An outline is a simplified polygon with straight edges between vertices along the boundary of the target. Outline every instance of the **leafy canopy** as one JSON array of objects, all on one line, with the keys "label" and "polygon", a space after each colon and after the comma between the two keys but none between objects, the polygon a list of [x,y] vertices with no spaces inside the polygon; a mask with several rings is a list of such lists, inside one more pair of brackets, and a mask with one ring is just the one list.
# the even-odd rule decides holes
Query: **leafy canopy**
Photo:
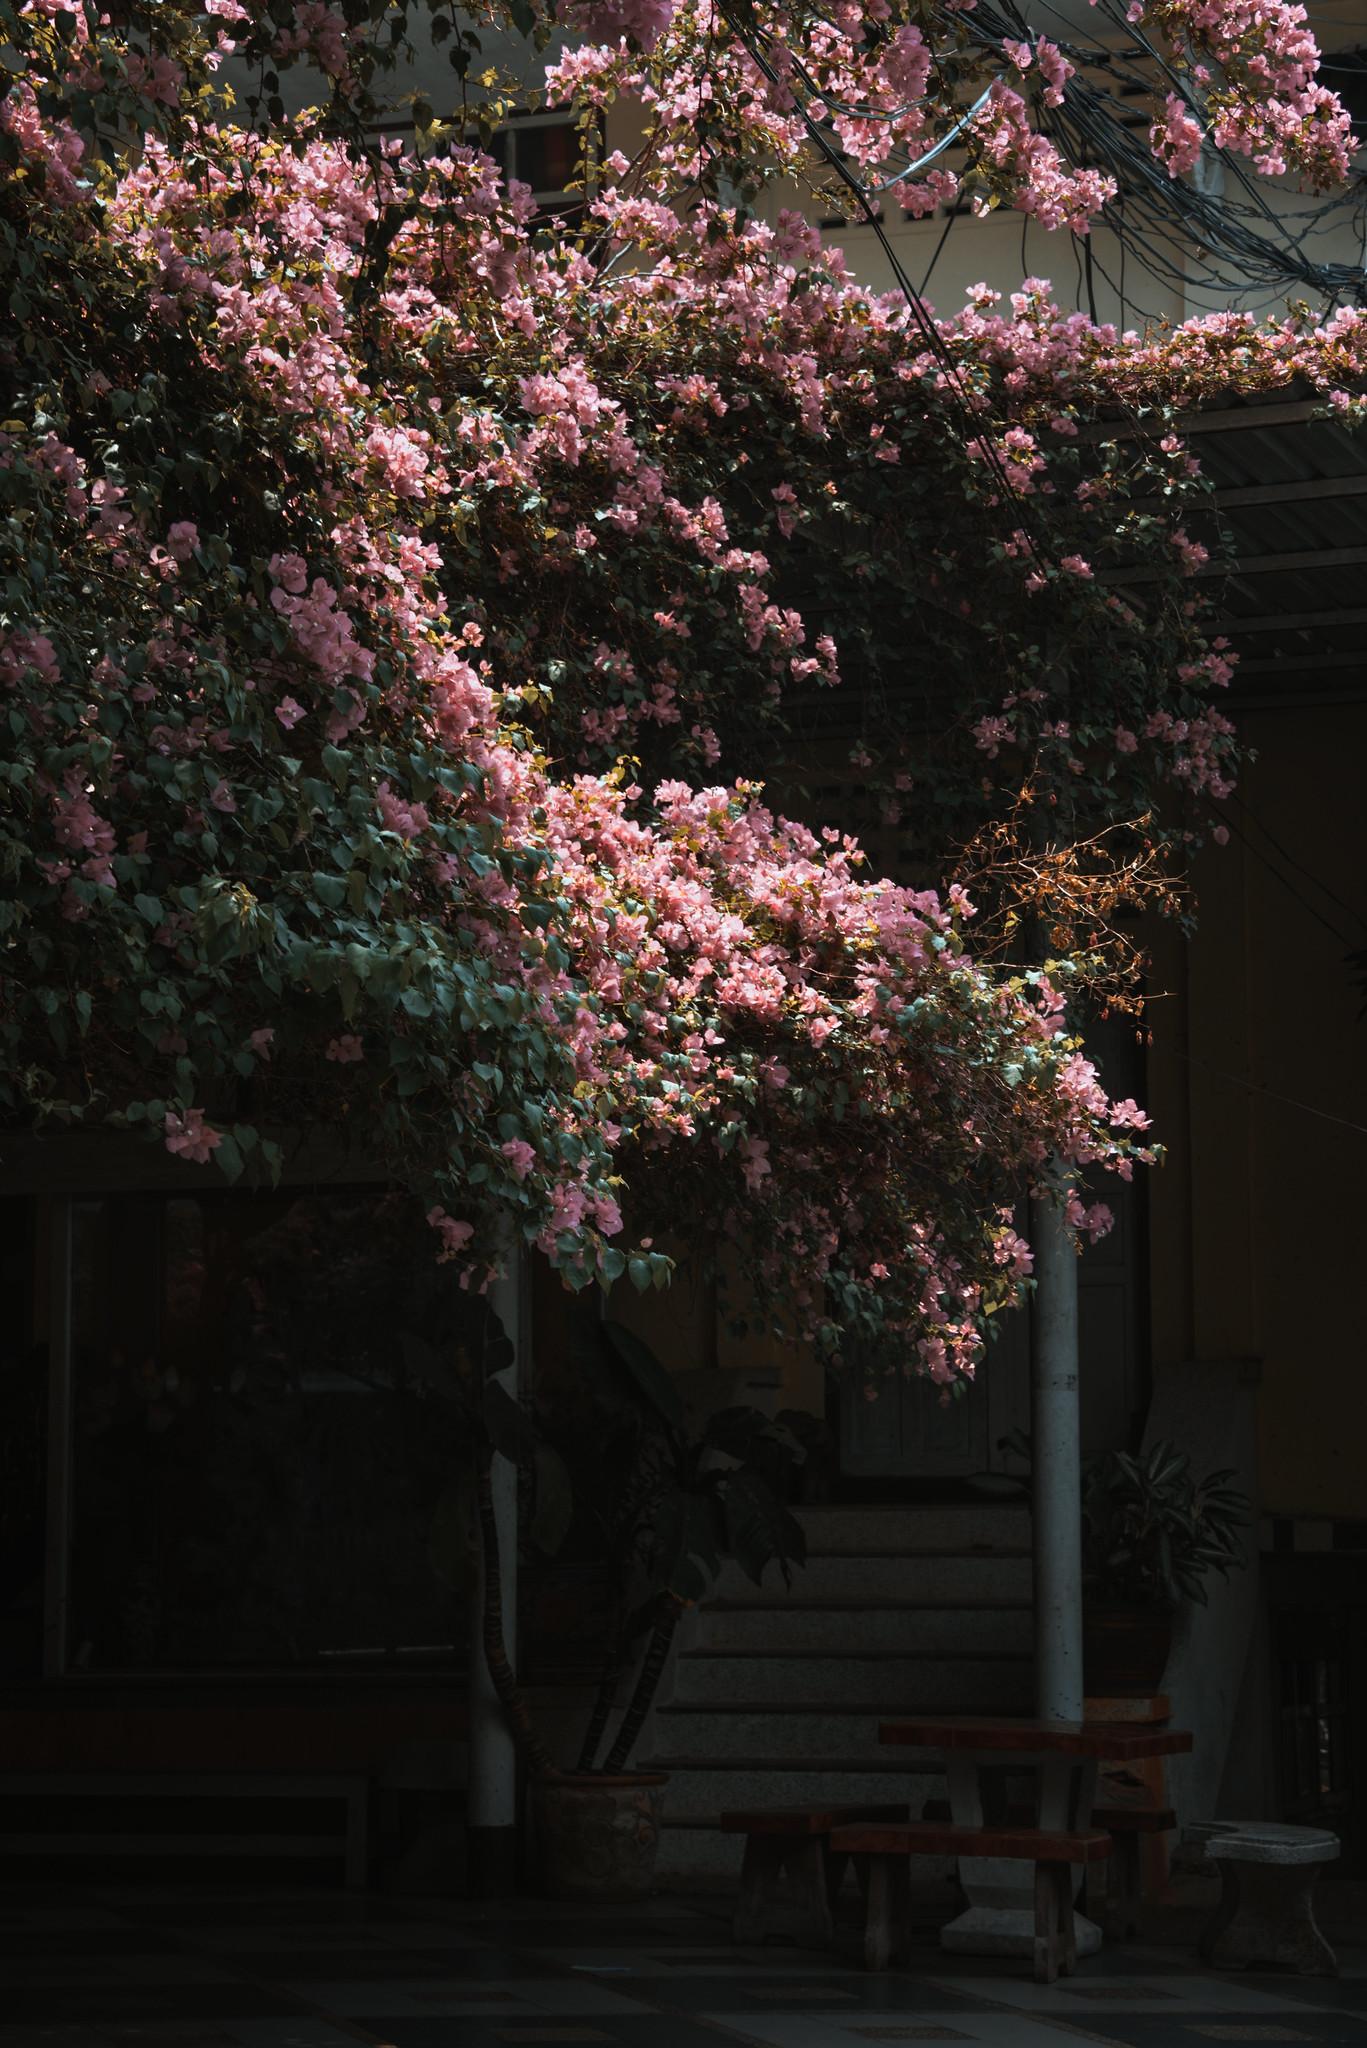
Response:
[{"label": "leafy canopy", "polygon": [[[671,1222],[741,1241],[758,1284],[829,1348],[847,1331],[897,1333],[941,1381],[973,1370],[985,1315],[1017,1297],[1030,1265],[1009,1218],[1021,1178],[1033,1177],[1096,1229],[1072,1189],[1078,1170],[1147,1158],[1139,1108],[1110,1102],[1063,1024],[1067,992],[1105,973],[1106,921],[1232,771],[1231,730],[1208,701],[1229,670],[1191,598],[1203,554],[1176,511],[1193,487],[1186,451],[1075,431],[1112,407],[1170,408],[1205,381],[1360,380],[1361,323],[1266,337],[1227,321],[1143,347],[1065,317],[1033,286],[1005,314],[986,295],[930,339],[907,306],[861,290],[795,219],[771,228],[705,194],[690,212],[658,195],[748,157],[759,175],[797,146],[740,51],[685,8],[653,22],[586,7],[577,19],[609,41],[562,60],[554,84],[588,110],[611,89],[645,93],[657,119],[637,167],[609,165],[580,230],[548,236],[475,146],[448,136],[413,154],[365,138],[404,8],[306,4],[93,7],[80,0],[2,1],[0,268],[13,321],[0,344],[3,1106],[8,1121],[123,1126],[229,1174],[281,1170],[283,1134],[326,1124],[422,1194],[437,1251],[478,1287],[519,1235],[572,1281],[668,1278],[650,1233]],[[783,748],[826,747],[825,705],[855,703],[854,767],[929,856],[955,836],[976,846],[991,941],[974,955],[970,896],[878,881],[852,838],[785,820],[753,779]],[[333,82],[322,109],[264,132],[235,125],[215,76],[232,43],[259,69],[310,60]],[[907,21],[861,28],[872,90],[918,59]],[[1046,899],[1059,942],[1049,967],[1010,965],[1013,928]],[[1336,119],[1313,89],[1296,132],[1316,171]],[[1143,568],[1143,611],[1102,580],[1107,563]],[[715,101],[696,125],[678,94],[706,73]],[[826,32],[800,10],[784,18],[804,48]]]}]

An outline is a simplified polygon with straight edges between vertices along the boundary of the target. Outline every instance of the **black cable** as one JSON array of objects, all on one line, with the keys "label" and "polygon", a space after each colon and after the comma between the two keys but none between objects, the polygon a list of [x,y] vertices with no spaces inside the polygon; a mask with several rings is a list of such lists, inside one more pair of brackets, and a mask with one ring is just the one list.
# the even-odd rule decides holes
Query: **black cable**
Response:
[{"label": "black cable", "polygon": [[1216,1076],[1251,1093],[1262,1096],[1326,1121],[1342,1126],[1358,1134],[1367,1136],[1367,1127],[1333,1112],[1328,1111],[1221,1068],[1213,1061],[1161,1042],[1152,1049],[1161,1055],[1176,1058],[1191,1066],[1202,1067]]},{"label": "black cable", "polygon": [[[855,198],[868,226],[872,227],[923,341],[945,374],[948,389],[954,402],[960,407],[971,438],[977,442],[1006,499],[1017,507],[1020,528],[1037,560],[1047,563],[1049,556],[1032,529],[1035,521],[1014,487],[981,414],[963,388],[960,367],[895,250],[862,182],[854,176],[841,152],[830,142],[810,110],[795,93],[794,99],[807,133],[837,177]],[[753,61],[775,87],[791,92],[756,42],[747,36],[724,0],[719,9]]]},{"label": "black cable", "polygon": [[[1255,814],[1239,790],[1235,789],[1231,793],[1248,820],[1267,838],[1282,858],[1295,868],[1315,887],[1347,914],[1367,926],[1367,917],[1360,908],[1351,905],[1293,854],[1262,819]],[[1213,806],[1221,816],[1226,817],[1220,805]],[[1226,818],[1227,823],[1232,825],[1234,821]]]},{"label": "black cable", "polygon": [[1242,828],[1236,819],[1229,817],[1225,821],[1246,847],[1282,885],[1295,901],[1319,923],[1350,954],[1358,949],[1360,942],[1345,936],[1296,886],[1268,855]]},{"label": "black cable", "polygon": [[[1173,91],[1200,117],[1204,114],[1189,82],[1141,30],[1128,23],[1114,0],[1099,0],[1100,10],[1128,37],[1128,56],[1149,66],[1146,72],[1127,59],[1127,48],[1095,49],[1060,38],[1060,46],[1076,68],[1060,108],[1047,111],[1041,125],[1067,160],[1106,170],[1148,218],[1148,232],[1137,236],[1131,218],[1119,229],[1148,257],[1157,277],[1186,291],[1207,290],[1226,306],[1232,299],[1293,284],[1308,285],[1332,301],[1346,294],[1361,301],[1365,283],[1358,265],[1317,262],[1305,249],[1309,234],[1327,232],[1338,216],[1362,217],[1367,181],[1354,177],[1344,195],[1301,209],[1274,213],[1263,190],[1241,163],[1228,152],[1210,151],[1243,198],[1215,197],[1174,179],[1114,113],[1114,92],[1100,90],[1082,73],[1104,71],[1117,84],[1151,96],[1158,85]],[[999,56],[1011,27],[1030,34],[1012,0],[980,0],[972,19],[978,45]],[[1194,276],[1190,259],[1193,240],[1205,249],[1205,277]]]},{"label": "black cable", "polygon": [[[1274,214],[1259,186],[1238,161],[1225,152],[1210,152],[1245,196],[1245,202],[1218,199],[1171,178],[1146,145],[1140,144],[1114,114],[1114,92],[1102,92],[1075,69],[1060,109],[1047,113],[1040,125],[1067,160],[1105,169],[1116,181],[1121,195],[1134,200],[1148,226],[1142,231],[1126,216],[1117,232],[1130,239],[1155,278],[1184,293],[1207,292],[1225,306],[1255,294],[1297,283],[1312,286],[1332,302],[1345,295],[1362,298],[1363,274],[1356,265],[1318,263],[1305,252],[1307,234],[1327,231],[1338,213],[1362,214],[1363,198],[1352,194],[1304,209]],[[1130,37],[1129,53],[1151,64],[1149,75],[1125,63],[1126,52],[1060,43],[1071,63],[1101,71],[1149,97],[1157,81],[1177,93],[1199,116],[1202,110],[1187,81],[1145,34],[1123,23],[1113,0],[1099,0],[1103,11]],[[1031,32],[1012,0],[981,0],[973,18],[975,44],[1000,58],[1011,27],[1028,40]],[[881,190],[889,189],[957,139],[953,130],[919,158],[911,159]],[[788,52],[790,70],[812,96],[829,105],[806,67]],[[1207,258],[1203,274],[1193,270],[1192,247],[1202,248]],[[872,108],[841,110],[870,119],[888,118]],[[1255,219],[1268,233],[1248,225]],[[963,120],[971,151],[971,130]]]},{"label": "black cable", "polygon": [[952,205],[948,210],[946,220],[928,266],[919,286],[920,292],[923,296],[929,285],[930,279],[946,243],[957,216],[957,209]]}]

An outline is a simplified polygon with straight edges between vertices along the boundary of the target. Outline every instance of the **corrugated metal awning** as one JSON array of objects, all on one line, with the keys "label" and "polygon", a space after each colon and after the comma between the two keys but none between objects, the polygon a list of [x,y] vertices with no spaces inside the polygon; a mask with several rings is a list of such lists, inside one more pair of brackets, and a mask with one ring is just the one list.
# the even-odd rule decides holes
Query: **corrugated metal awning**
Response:
[{"label": "corrugated metal awning", "polygon": [[[1181,425],[1215,490],[1213,506],[1233,541],[1235,565],[1222,593],[1223,626],[1240,658],[1233,695],[1250,703],[1290,697],[1358,696],[1367,691],[1367,437],[1325,415],[1323,399],[1306,397],[1218,401],[1189,415]],[[1204,512],[1192,514],[1191,526],[1199,538]]]}]

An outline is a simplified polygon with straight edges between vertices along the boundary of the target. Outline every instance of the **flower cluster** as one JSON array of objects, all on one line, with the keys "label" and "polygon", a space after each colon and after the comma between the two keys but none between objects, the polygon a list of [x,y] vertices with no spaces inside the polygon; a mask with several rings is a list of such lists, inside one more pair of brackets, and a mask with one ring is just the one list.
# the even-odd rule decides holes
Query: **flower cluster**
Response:
[{"label": "flower cluster", "polygon": [[[681,213],[648,184],[608,183],[589,213],[594,247],[536,232],[528,199],[464,142],[415,158],[335,131],[379,61],[368,7],[318,4],[139,10],[132,31],[72,2],[6,15],[29,70],[0,110],[16,175],[3,186],[9,299],[26,324],[0,341],[0,490],[6,509],[0,1032],[7,1116],[114,1122],[228,1174],[279,1170],[284,1131],[340,1129],[423,1193],[437,1253],[479,1287],[514,1229],[575,1283],[668,1275],[647,1233],[680,1218],[747,1251],[754,1276],[823,1345],[851,1330],[896,1333],[938,1380],[972,1372],[984,1314],[1018,1296],[1030,1262],[1008,1219],[1023,1181],[1054,1191],[1095,1231],[1080,1175],[1150,1157],[1139,1110],[1110,1103],[1060,1015],[1077,963],[1019,972],[974,958],[970,896],[879,881],[845,830],[785,819],[759,780],[826,701],[860,706],[854,758],[883,811],[938,854],[1012,787],[1135,815],[1227,787],[1232,735],[1208,700],[1229,669],[1193,607],[1199,489],[1186,449],[1082,437],[1078,418],[1221,376],[1357,388],[1363,326],[1344,314],[1313,336],[1187,329],[1154,351],[1061,315],[1034,284],[1007,313],[981,292],[930,352],[901,303],[858,288],[800,220],[766,227],[711,202]],[[585,94],[626,66],[661,116],[660,175],[683,173],[731,88],[777,147],[788,115],[734,46],[687,79],[687,12],[594,8],[615,48],[565,59]],[[236,43],[247,56],[312,57],[337,86],[314,127],[241,130],[207,119],[213,68]],[[1091,202],[1033,147],[1020,95],[1000,96],[1001,175],[1081,224]],[[833,92],[852,65],[856,23],[836,10],[788,41]],[[906,21],[888,30],[884,92],[925,88],[924,44]],[[1101,573],[1139,558],[1153,571],[1142,614]],[[881,109],[908,144],[929,118],[900,98]],[[851,152],[884,145],[831,100]],[[1061,93],[1067,62],[1037,45],[1032,69]],[[77,143],[94,107],[103,151],[89,171]],[[943,748],[916,747],[933,700]],[[1071,653],[1044,668],[1045,625]]]}]

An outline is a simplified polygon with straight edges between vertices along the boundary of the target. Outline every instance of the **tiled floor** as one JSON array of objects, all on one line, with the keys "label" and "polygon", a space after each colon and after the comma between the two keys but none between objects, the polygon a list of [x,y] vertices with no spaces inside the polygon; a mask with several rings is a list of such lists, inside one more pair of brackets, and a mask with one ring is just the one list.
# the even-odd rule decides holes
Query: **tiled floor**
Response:
[{"label": "tiled floor", "polygon": [[1037,1987],[1020,1967],[943,1956],[929,1933],[906,1969],[869,1976],[849,1959],[775,1947],[740,1950],[731,1945],[725,1901],[661,1899],[642,1909],[580,1909],[530,1902],[482,1909],[443,1902],[354,1899],[332,1893],[212,1893],[169,1890],[0,1893],[0,2048],[415,2048],[865,2048],[934,2041],[992,2048],[1060,2048],[1080,2040],[1126,2048],[1201,2048],[1219,2042],[1367,2045],[1367,1951],[1342,1950],[1340,1980],[1206,1973],[1193,1961],[1190,1944],[1109,1949],[1055,1987]]}]

